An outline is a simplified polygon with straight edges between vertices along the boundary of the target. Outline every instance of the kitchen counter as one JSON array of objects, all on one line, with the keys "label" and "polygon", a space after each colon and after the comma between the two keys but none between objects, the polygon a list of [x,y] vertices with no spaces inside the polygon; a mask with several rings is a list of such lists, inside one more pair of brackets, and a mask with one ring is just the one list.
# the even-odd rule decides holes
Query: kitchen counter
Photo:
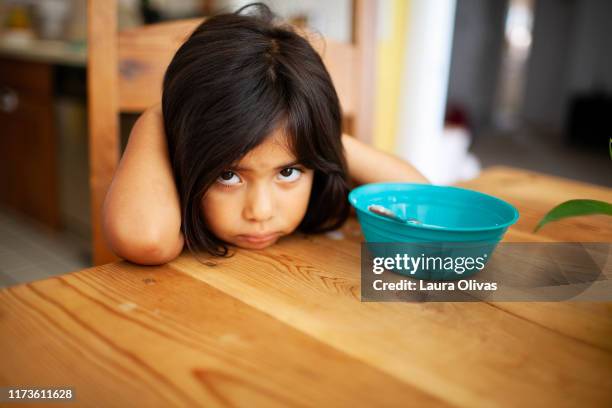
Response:
[{"label": "kitchen counter", "polygon": [[37,39],[21,42],[6,41],[8,40],[0,35],[0,56],[3,56],[26,60],[60,65],[64,65],[85,67],[87,59],[87,50],[85,44],[72,43],[65,41],[37,40]]}]

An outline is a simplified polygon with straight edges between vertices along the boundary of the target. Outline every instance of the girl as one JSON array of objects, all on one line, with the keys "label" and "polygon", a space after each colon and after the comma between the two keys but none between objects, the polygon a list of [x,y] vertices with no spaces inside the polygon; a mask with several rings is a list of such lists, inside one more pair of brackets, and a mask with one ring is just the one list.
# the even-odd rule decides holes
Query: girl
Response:
[{"label": "girl", "polygon": [[[379,151],[341,133],[341,107],[330,77],[319,56],[307,41],[286,25],[280,25],[266,5],[254,4],[242,8],[234,13],[214,16],[202,23],[179,49],[167,69],[163,83],[162,103],[147,110],[136,122],[106,198],[103,211],[103,229],[109,245],[118,256],[140,264],[163,264],[179,255],[185,243],[190,251],[205,251],[222,257],[228,253],[228,245],[253,249],[264,248],[296,230],[315,233],[338,228],[348,217],[348,175],[357,183],[399,181],[428,182],[411,165],[395,157]],[[255,6],[257,13],[244,15],[245,9]]]}]

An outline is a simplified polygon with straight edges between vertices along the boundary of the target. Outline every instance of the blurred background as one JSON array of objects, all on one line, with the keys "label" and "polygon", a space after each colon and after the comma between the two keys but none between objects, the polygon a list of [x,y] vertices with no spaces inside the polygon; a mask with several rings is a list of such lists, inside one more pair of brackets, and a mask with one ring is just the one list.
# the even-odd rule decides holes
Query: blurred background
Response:
[{"label": "blurred background", "polygon": [[[400,155],[414,164],[435,183],[450,184],[477,176],[482,169],[494,165],[512,166],[611,187],[612,176],[609,146],[612,128],[612,0],[367,0],[369,13],[359,16],[370,30],[358,36],[354,0],[265,1],[277,14],[297,25],[309,27],[334,41],[347,42],[367,35],[363,44],[368,74],[361,77],[370,94],[364,111],[366,125],[357,137],[381,149]],[[0,286],[7,286],[91,266],[91,240],[87,100],[87,0],[0,0]],[[120,0],[118,10],[119,31],[158,22],[232,11],[250,1],[210,0]],[[124,147],[137,114],[121,114],[121,140]]]}]

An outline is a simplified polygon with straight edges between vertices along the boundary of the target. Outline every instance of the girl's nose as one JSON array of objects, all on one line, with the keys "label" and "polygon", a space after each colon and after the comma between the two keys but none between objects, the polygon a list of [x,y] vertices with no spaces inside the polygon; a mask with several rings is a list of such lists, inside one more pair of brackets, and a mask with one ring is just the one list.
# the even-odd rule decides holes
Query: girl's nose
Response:
[{"label": "girl's nose", "polygon": [[273,217],[273,202],[272,193],[269,188],[263,185],[254,186],[248,190],[245,204],[243,210],[244,218],[250,221],[261,222],[267,221]]}]

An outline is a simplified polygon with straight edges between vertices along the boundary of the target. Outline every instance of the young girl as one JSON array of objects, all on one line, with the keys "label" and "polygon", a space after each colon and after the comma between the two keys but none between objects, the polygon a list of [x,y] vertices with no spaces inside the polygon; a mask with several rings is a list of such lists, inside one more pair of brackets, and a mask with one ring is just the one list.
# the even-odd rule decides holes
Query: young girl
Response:
[{"label": "young girl", "polygon": [[[162,103],[147,110],[136,122],[106,198],[103,211],[103,227],[108,243],[118,256],[140,264],[162,264],[178,256],[185,245],[192,251],[205,251],[218,256],[227,255],[229,245],[252,249],[264,248],[296,230],[313,234],[338,228],[348,217],[349,176],[357,184],[384,181],[428,182],[412,166],[398,158],[376,150],[341,132],[341,107],[330,77],[320,57],[307,41],[288,26],[279,24],[266,5],[256,4],[243,7],[235,13],[214,16],[202,23],[176,53],[164,76]],[[253,5],[257,13],[244,14]]]}]

